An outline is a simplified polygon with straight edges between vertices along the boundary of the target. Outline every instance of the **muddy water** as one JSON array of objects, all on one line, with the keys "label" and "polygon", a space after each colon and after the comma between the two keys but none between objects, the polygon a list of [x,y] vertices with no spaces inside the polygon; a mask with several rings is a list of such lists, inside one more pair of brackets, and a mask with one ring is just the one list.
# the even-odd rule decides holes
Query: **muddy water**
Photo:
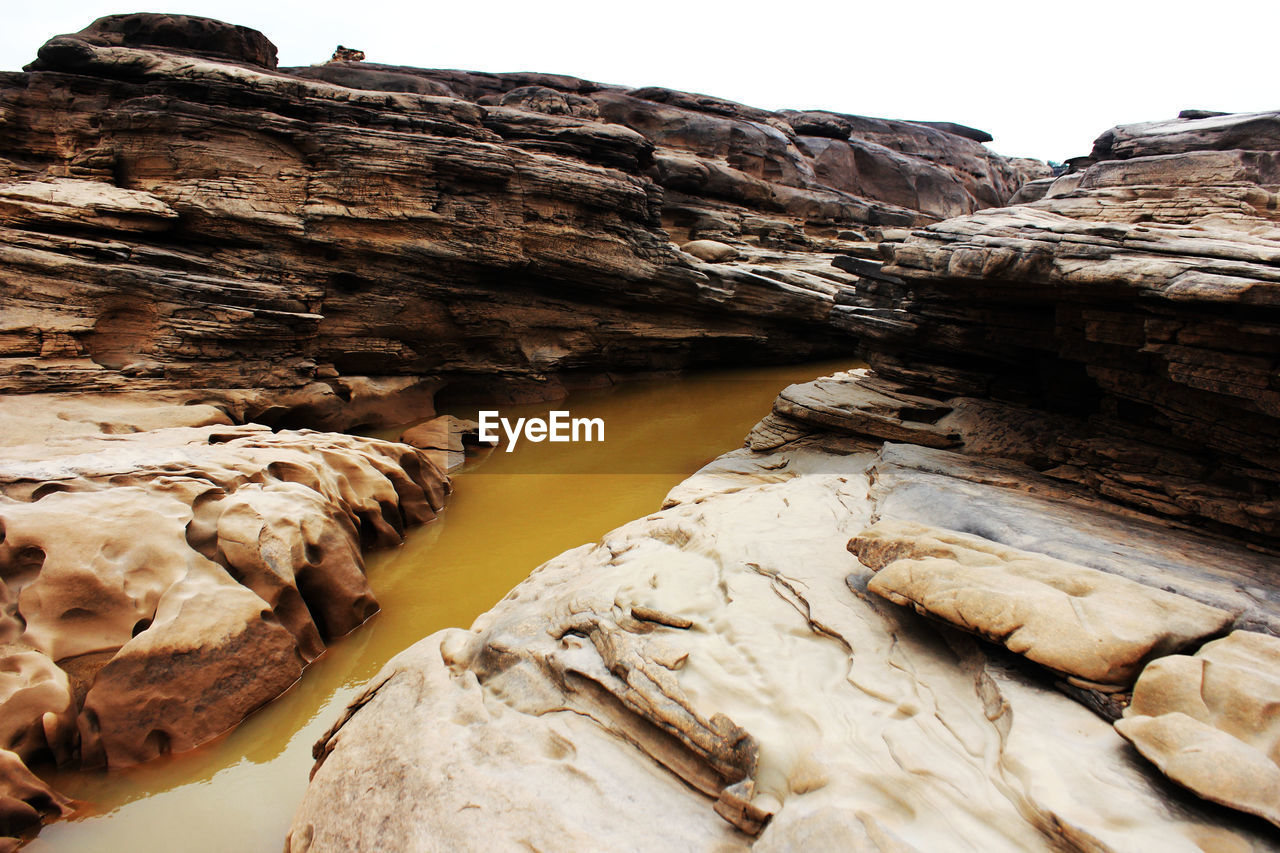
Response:
[{"label": "muddy water", "polygon": [[783,386],[853,365],[841,362],[703,374],[672,380],[625,384],[607,391],[583,393],[553,406],[502,408],[503,416],[542,416],[549,408],[568,409],[575,416],[605,419],[604,443],[519,443],[514,453],[495,452],[455,477],[455,494],[440,520],[412,532],[403,547],[369,556],[368,575],[383,612],[338,642],[308,669],[298,685],[215,744],[127,771],[52,775],[54,785],[85,804],[75,819],[48,826],[27,851],[279,851],[309,774],[312,746],[364,684],[391,656],[432,632],[449,626],[466,626],[541,563],[567,549],[595,540],[612,528],[657,509],[667,490],[717,455],[736,446]]}]

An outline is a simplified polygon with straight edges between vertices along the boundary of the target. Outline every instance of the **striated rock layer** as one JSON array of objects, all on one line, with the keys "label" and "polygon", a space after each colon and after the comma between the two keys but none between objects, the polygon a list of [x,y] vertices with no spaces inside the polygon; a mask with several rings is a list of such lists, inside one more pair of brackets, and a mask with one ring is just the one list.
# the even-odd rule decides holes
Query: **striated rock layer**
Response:
[{"label": "striated rock layer", "polygon": [[[1080,170],[1041,187],[1041,200],[962,217],[913,231],[903,243],[881,247],[893,262],[882,269],[902,299],[866,322],[880,334],[868,355],[877,375],[907,393],[934,398],[978,397],[1012,403],[1010,422],[1040,418],[1038,445],[1026,458],[1054,478],[1084,485],[1117,501],[1171,518],[1273,543],[1280,537],[1280,176],[1280,113],[1209,117],[1120,127],[1101,136]],[[1034,412],[1069,415],[1056,429]]]},{"label": "striated rock layer", "polygon": [[[289,687],[310,659],[377,609],[362,575],[361,547],[389,544],[440,509],[449,484],[432,460],[448,465],[464,450],[450,433],[406,435],[425,450],[291,429],[405,423],[432,414],[437,396],[545,397],[625,371],[668,371],[711,362],[764,362],[849,351],[857,341],[844,316],[858,301],[858,274],[829,262],[839,253],[869,254],[866,236],[880,226],[917,224],[1003,202],[1039,169],[992,154],[972,128],[818,113],[770,113],[707,97],[657,89],[630,90],[551,75],[486,75],[341,62],[279,70],[274,45],[258,31],[186,15],[114,14],[45,44],[24,73],[0,73],[0,647],[0,734],[18,759],[124,766],[204,743]],[[751,750],[713,716],[697,743],[725,754],[708,785],[744,826],[757,819],[737,785],[748,779]],[[65,807],[12,773],[12,831]]]},{"label": "striated rock layer", "polygon": [[[25,74],[0,74],[0,391],[9,393],[217,388],[272,392],[248,416],[311,426],[395,420],[390,414],[344,412],[338,404],[362,376],[538,389],[546,396],[581,374],[678,368],[692,364],[793,359],[850,349],[853,340],[838,311],[855,278],[823,261],[814,273],[778,273],[777,251],[838,252],[869,225],[923,222],[1004,202],[1027,176],[1024,166],[994,154],[957,128],[820,113],[770,113],[706,97],[655,89],[629,90],[549,75],[486,75],[339,62],[310,68],[277,70],[271,43],[252,30],[188,16],[127,15],[104,18],[82,32],[49,40]],[[737,264],[709,264],[673,245],[699,237],[732,241],[746,250]],[[384,398],[406,390],[383,385]]]}]

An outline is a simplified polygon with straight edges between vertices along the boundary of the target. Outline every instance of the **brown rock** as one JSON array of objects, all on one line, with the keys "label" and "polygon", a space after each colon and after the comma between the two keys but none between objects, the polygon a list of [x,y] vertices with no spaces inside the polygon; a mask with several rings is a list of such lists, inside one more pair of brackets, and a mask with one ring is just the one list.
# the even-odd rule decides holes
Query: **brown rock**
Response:
[{"label": "brown rock", "polygon": [[739,250],[729,245],[714,240],[694,240],[681,245],[680,250],[708,263],[718,263],[736,259],[741,256]]},{"label": "brown rock", "polygon": [[[1075,413],[1081,428],[1044,437],[1041,466],[1054,475],[1145,511],[1267,542],[1280,537],[1280,397],[1273,376],[1280,359],[1280,232],[1275,199],[1280,189],[1280,121],[1275,113],[1199,117],[1119,127],[1100,136],[1090,158],[1019,206],[985,211],[921,229],[891,249],[892,263],[883,270],[907,284],[892,325],[881,322],[870,359],[878,375],[930,394],[993,397],[1035,410]],[[867,318],[850,313],[850,328],[868,328]]]},{"label": "brown rock", "polygon": [[193,748],[230,729],[262,705],[284,692],[299,678],[305,663],[293,638],[259,597],[216,570],[197,578],[188,578],[159,601],[152,625],[124,645],[94,679],[79,717],[84,764],[120,767]]},{"label": "brown rock", "polygon": [[41,50],[40,59],[30,67],[37,69],[67,61],[67,56],[80,49],[77,44],[104,47],[146,48],[234,61],[268,69],[276,68],[277,51],[274,44],[256,30],[207,18],[183,15],[140,13],[104,16],[79,32],[53,39]]},{"label": "brown rock", "polygon": [[19,757],[11,751],[0,749],[0,844],[10,841],[12,837],[31,832],[37,828],[42,820],[67,816],[72,810],[70,800],[54,791],[28,770]]},{"label": "brown rock", "polygon": [[365,53],[361,50],[349,48],[342,45],[338,45],[335,50],[329,62],[361,62],[365,60]]}]

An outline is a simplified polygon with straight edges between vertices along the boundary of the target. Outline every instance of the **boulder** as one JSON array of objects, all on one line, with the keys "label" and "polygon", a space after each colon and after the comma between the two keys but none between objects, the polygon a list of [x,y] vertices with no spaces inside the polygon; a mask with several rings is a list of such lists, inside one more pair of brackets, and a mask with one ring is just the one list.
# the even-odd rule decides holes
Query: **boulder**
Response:
[{"label": "boulder", "polygon": [[680,247],[681,251],[691,255],[702,261],[710,263],[718,263],[737,259],[740,255],[739,250],[730,245],[712,240],[703,239],[687,242]]},{"label": "boulder", "polygon": [[75,50],[77,42],[96,47],[146,48],[233,61],[266,69],[275,69],[277,64],[277,48],[263,34],[250,28],[226,23],[214,19],[188,15],[137,13],[103,16],[78,33],[54,38],[42,49],[39,60],[31,66],[31,70],[40,70],[58,62],[63,54]]},{"label": "boulder", "polygon": [[1255,632],[1234,630],[1229,636],[1204,645],[1193,656],[1175,655],[1152,661],[1138,680],[1123,719],[1116,721],[1116,730],[1171,779],[1207,799],[1264,818],[1280,826],[1280,729],[1273,710],[1280,701],[1280,638]]},{"label": "boulder", "polygon": [[1233,614],[1160,589],[1150,588],[1112,574],[1041,555],[997,545],[979,537],[908,523],[879,522],[852,539],[848,549],[877,574],[867,586],[869,591],[997,643],[1061,674],[1100,690],[1121,690],[1131,685],[1148,661],[1177,651],[1224,630],[1233,620]]}]

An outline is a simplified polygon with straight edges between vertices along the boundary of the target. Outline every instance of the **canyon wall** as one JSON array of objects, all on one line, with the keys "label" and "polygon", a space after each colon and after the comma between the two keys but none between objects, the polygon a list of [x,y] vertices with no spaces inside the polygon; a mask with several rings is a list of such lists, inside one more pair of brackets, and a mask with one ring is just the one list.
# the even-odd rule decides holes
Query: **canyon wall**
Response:
[{"label": "canyon wall", "polygon": [[652,89],[629,90],[549,75],[487,75],[347,63],[276,69],[273,48],[260,34],[185,16],[117,16],[45,44],[27,73],[0,75],[0,209],[5,271],[0,338],[0,390],[10,393],[213,388],[271,390],[278,406],[255,400],[249,415],[310,425],[351,420],[344,404],[368,390],[360,377],[402,377],[385,395],[471,377],[474,385],[542,386],[542,396],[555,394],[561,376],[800,358],[849,350],[853,342],[836,309],[849,280],[829,265],[820,276],[780,276],[761,263],[708,264],[680,251],[671,239],[728,238],[751,248],[838,252],[861,226],[918,223],[1001,203],[1018,189],[1027,167],[989,152],[971,136],[920,124],[822,113],[770,113],[702,96]]}]

